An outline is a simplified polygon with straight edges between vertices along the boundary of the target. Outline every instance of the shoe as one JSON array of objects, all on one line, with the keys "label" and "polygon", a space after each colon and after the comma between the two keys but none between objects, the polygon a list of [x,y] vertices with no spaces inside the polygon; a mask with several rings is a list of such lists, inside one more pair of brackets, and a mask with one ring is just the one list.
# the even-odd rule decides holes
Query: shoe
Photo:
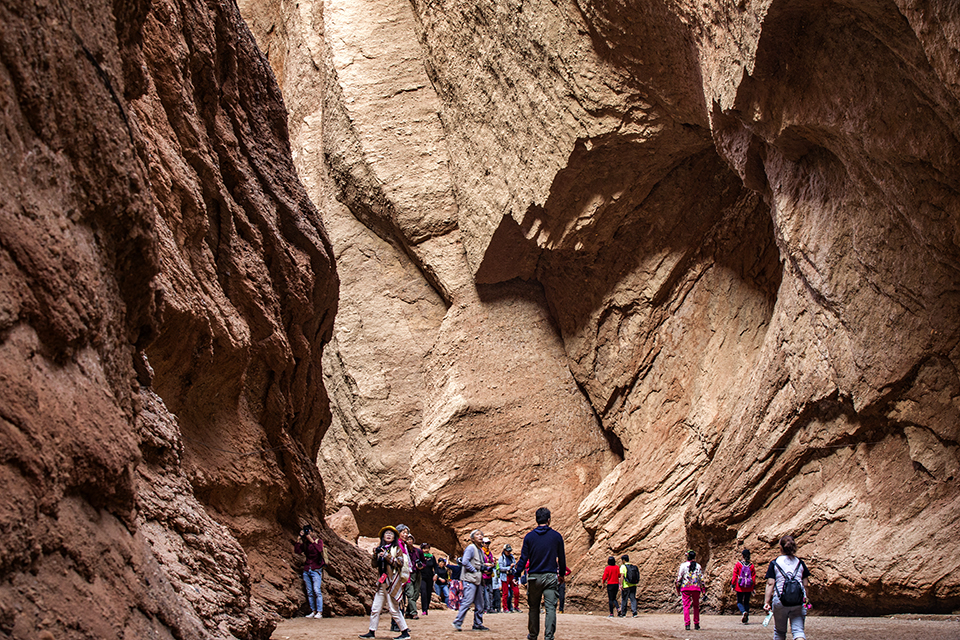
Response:
[{"label": "shoe", "polygon": [[477,631],[487,631],[491,630],[489,628],[482,625],[478,625],[480,626],[474,626],[473,625],[472,630]]},{"label": "shoe", "polygon": [[685,630],[690,630],[690,626],[689,624],[685,624]]},{"label": "shoe", "polygon": [[454,623],[452,625],[455,631],[459,632],[462,631],[462,628]]},{"label": "shoe", "polygon": [[400,632],[399,626],[394,622],[392,621],[391,621],[390,633],[396,632]]},{"label": "shoe", "polygon": [[375,632],[373,631],[368,631],[367,633],[357,636],[360,638],[375,638]]},{"label": "shoe", "polygon": [[741,622],[744,624],[748,624],[749,618],[749,613],[745,612],[742,617],[742,618]]},{"label": "shoe", "polygon": [[408,629],[404,631],[394,640],[401,640],[408,639],[411,637],[409,631],[409,629]]},{"label": "shoe", "polygon": [[428,615],[428,611],[423,611],[421,615],[423,616],[427,616]]},{"label": "shoe", "polygon": [[695,623],[694,628],[696,630],[700,630],[700,625],[697,623]]},{"label": "shoe", "polygon": [[614,614],[608,614],[608,618],[613,618],[614,616]]},{"label": "shoe", "polygon": [[634,618],[635,618],[639,615],[637,613],[633,613],[632,616]]}]

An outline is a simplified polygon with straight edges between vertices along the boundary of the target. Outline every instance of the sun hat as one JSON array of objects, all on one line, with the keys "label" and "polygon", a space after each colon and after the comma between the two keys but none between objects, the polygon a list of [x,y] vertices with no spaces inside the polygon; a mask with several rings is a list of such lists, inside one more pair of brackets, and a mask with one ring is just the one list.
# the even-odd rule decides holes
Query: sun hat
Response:
[{"label": "sun hat", "polygon": [[378,537],[382,539],[383,535],[386,531],[393,531],[395,538],[399,537],[398,529],[390,525],[387,525],[380,530]]}]

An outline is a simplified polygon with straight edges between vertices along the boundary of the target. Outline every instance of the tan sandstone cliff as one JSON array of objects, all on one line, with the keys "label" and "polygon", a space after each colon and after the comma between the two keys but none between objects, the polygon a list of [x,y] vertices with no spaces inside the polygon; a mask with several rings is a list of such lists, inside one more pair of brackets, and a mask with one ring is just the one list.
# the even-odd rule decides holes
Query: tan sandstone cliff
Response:
[{"label": "tan sandstone cliff", "polygon": [[[769,561],[781,534],[792,531],[814,570],[815,600],[834,611],[951,610],[960,606],[958,444],[960,433],[960,162],[960,12],[951,1],[727,1],[415,0],[240,1],[240,7],[276,72],[287,104],[295,161],[329,231],[342,283],[340,306],[323,369],[335,412],[318,460],[331,512],[348,505],[363,536],[389,521],[412,524],[421,538],[449,546],[475,525],[515,544],[540,503],[552,506],[574,561],[572,600],[589,604],[606,555],[629,552],[642,571],[641,602],[648,607],[672,606],[672,575],[686,548],[697,548],[714,581],[723,584],[742,545]],[[713,602],[730,605],[729,588]]]},{"label": "tan sandstone cliff", "polygon": [[[273,75],[233,4],[153,0],[74,2],[0,1],[0,360],[0,636],[15,638],[266,638],[280,616],[294,612],[304,601],[290,542],[301,522],[322,523],[324,495],[313,459],[331,415],[321,381],[321,352],[331,335],[338,285],[330,244],[291,162],[285,111]],[[326,531],[335,567],[327,575],[328,607],[360,613],[367,570],[356,549]]]}]

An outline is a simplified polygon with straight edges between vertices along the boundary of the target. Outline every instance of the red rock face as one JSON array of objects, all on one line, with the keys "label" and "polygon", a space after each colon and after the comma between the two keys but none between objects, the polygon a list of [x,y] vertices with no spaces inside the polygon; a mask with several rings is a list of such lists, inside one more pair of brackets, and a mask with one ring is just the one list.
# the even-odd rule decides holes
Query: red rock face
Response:
[{"label": "red rock face", "polygon": [[[373,535],[382,523],[403,520],[442,546],[476,526],[515,544],[536,503],[553,504],[575,560],[571,600],[596,607],[594,584],[607,556],[629,552],[642,571],[641,602],[648,608],[672,606],[672,577],[687,548],[696,547],[715,585],[725,584],[743,545],[762,563],[776,555],[779,536],[793,532],[814,570],[814,597],[827,610],[869,612],[957,608],[958,454],[958,239],[958,14],[952,3],[720,2],[330,2],[240,4],[280,79],[291,117],[296,162],[325,218],[344,285],[326,373],[335,413],[319,457],[332,511],[349,506],[362,535]],[[522,462],[524,449],[549,462],[533,472]],[[718,586],[716,604],[732,608],[732,594]]]},{"label": "red rock face", "polygon": [[[2,487],[7,497],[0,505],[0,631],[13,638],[78,634],[93,637],[269,637],[278,613],[291,613],[303,600],[290,541],[300,524],[309,520],[322,528],[323,490],[313,459],[330,418],[321,380],[320,353],[331,332],[338,286],[329,243],[290,161],[285,112],[273,78],[234,7],[205,3],[125,2],[64,3],[0,2],[0,93],[3,139],[0,172],[0,343]],[[342,611],[361,611],[356,584],[366,578],[358,552],[327,532],[336,569],[328,573],[328,603]]]}]

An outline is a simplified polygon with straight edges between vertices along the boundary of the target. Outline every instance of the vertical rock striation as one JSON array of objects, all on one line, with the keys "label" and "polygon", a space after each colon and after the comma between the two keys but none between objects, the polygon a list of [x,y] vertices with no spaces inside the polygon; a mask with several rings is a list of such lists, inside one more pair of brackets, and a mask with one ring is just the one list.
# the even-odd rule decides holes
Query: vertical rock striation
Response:
[{"label": "vertical rock striation", "polygon": [[[338,285],[330,244],[291,162],[285,111],[274,78],[234,6],[226,3],[144,1],[75,3],[32,1],[0,3],[0,95],[4,144],[0,145],[0,381],[0,483],[7,498],[0,508],[0,632],[14,638],[79,634],[88,637],[268,638],[279,613],[291,613],[303,600],[289,542],[302,521],[322,522],[324,495],[313,459],[331,415],[321,379],[321,352],[331,335]],[[330,539],[335,567],[327,577],[328,602],[342,611],[360,611],[365,568],[353,546]]]},{"label": "vertical rock striation", "polygon": [[642,600],[648,608],[672,605],[671,576],[686,548],[695,547],[721,585],[744,544],[767,561],[782,533],[793,532],[815,569],[815,598],[840,611],[951,610],[957,607],[958,458],[960,223],[958,153],[958,11],[951,2],[779,0],[727,2],[579,0],[240,3],[278,75],[290,111],[295,160],[331,234],[345,290],[324,370],[335,413],[319,459],[333,511],[348,505],[367,536],[384,521],[409,520],[437,544],[451,544],[467,527],[484,526],[505,542],[529,523],[529,510],[543,501],[556,506],[576,560],[572,599],[590,602],[594,568],[608,555],[629,552],[643,573]]}]

